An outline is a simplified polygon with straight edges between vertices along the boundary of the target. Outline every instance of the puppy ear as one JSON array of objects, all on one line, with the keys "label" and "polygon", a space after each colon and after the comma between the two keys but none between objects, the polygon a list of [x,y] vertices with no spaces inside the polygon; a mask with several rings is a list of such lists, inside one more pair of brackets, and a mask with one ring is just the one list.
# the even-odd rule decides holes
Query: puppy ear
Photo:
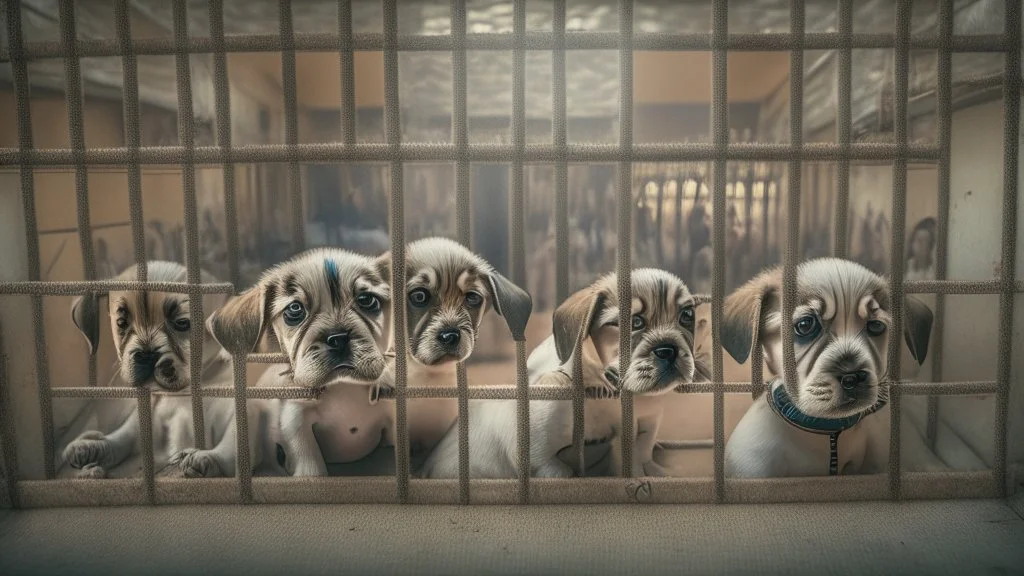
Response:
[{"label": "puppy ear", "polygon": [[556,349],[560,362],[565,363],[573,353],[577,341],[588,337],[593,323],[597,316],[597,312],[603,304],[606,295],[601,291],[596,291],[590,286],[573,294],[554,311],[553,318],[553,331]]},{"label": "puppy ear", "polygon": [[914,296],[906,295],[904,299],[904,320],[903,324],[905,341],[911,353],[919,365],[923,365],[928,349],[933,319],[933,312],[924,302]]},{"label": "puppy ear", "polygon": [[90,292],[84,295],[76,297],[72,302],[71,311],[72,321],[85,338],[88,344],[90,356],[95,355],[98,348],[99,339],[100,303],[100,295],[94,292]]},{"label": "puppy ear", "polygon": [[757,341],[760,329],[763,305],[777,286],[774,273],[767,273],[754,278],[726,298],[723,311],[723,324],[721,328],[721,339],[723,347],[739,364],[744,364],[750,355],[753,344]]},{"label": "puppy ear", "polygon": [[532,311],[532,298],[528,293],[497,272],[492,271],[487,276],[492,294],[494,310],[504,318],[515,341],[525,341],[525,330]]},{"label": "puppy ear", "polygon": [[273,298],[273,286],[257,284],[230,300],[212,314],[207,321],[207,329],[218,343],[231,354],[248,354],[255,350],[266,328],[267,309]]},{"label": "puppy ear", "polygon": [[378,273],[385,282],[391,282],[391,254],[389,250],[375,259],[374,262],[375,267]]}]

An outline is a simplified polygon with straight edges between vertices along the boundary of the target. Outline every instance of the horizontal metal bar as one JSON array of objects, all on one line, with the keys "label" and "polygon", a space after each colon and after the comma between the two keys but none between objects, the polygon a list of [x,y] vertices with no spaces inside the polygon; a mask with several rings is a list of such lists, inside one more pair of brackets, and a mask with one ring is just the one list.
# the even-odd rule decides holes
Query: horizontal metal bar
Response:
[{"label": "horizontal metal bar", "polygon": [[290,362],[288,356],[282,353],[255,353],[247,355],[247,362],[252,363],[277,364],[286,364]]},{"label": "horizontal metal bar", "polygon": [[[915,382],[906,381],[899,384],[902,394],[914,396],[927,395],[965,395],[990,394],[996,392],[996,381]],[[142,393],[135,387],[55,387],[50,389],[53,397],[64,398],[136,398]],[[316,399],[322,394],[323,389],[297,387],[248,387],[245,396],[250,399]],[[517,399],[517,387],[513,385],[492,385],[488,386],[469,386],[468,393],[470,399],[513,400]],[[534,400],[571,400],[571,388],[547,385],[541,386],[534,385],[529,388],[529,399]],[[458,398],[456,387],[435,386],[431,387],[409,387],[406,391],[406,398]],[[678,387],[673,392],[684,394],[707,394],[713,392],[713,385],[707,381]],[[213,386],[202,389],[203,397],[234,398],[235,387],[222,386]],[[750,382],[726,382],[724,388],[725,393],[748,394],[753,390]],[[616,399],[619,394],[589,387],[585,392],[588,399]],[[382,389],[379,394],[380,399],[394,399],[394,392],[390,389]],[[181,395],[181,393],[167,393],[154,389],[153,395]]]},{"label": "horizontal metal bar", "polygon": [[149,291],[188,294],[194,293],[205,294],[233,294],[233,286],[229,283],[190,284],[179,282],[147,282],[103,280],[101,281],[72,281],[62,282],[30,281],[4,282],[0,283],[0,295],[29,295],[62,296],[78,295],[94,292],[127,291],[145,290]]},{"label": "horizontal metal bar", "polygon": [[[854,33],[846,44],[838,32],[807,33],[797,43],[789,32],[776,33],[738,33],[728,35],[722,48],[738,51],[789,51],[794,49],[823,50],[847,48],[860,49],[892,49],[895,45],[895,35],[891,33]],[[711,33],[638,33],[633,35],[632,48],[638,51],[704,51],[713,49]],[[568,50],[619,50],[621,40],[618,32],[566,31],[564,47]],[[250,34],[246,35],[229,35],[224,38],[224,50],[228,53],[253,52],[281,52],[283,46],[279,35],[273,34]],[[1002,35],[956,35],[950,41],[953,52],[999,52],[1007,50],[1007,43]],[[438,35],[398,35],[397,47],[398,51],[452,51],[454,47],[453,35],[448,34]],[[295,51],[337,51],[342,42],[336,33],[295,33],[293,38]],[[466,34],[465,49],[507,51],[515,47],[515,36],[511,33]],[[77,41],[78,57],[111,57],[124,55],[123,47],[117,39],[90,39]],[[134,55],[172,55],[176,53],[173,38],[134,39],[131,45]],[[61,42],[52,41],[25,42],[23,56],[29,60],[66,57]],[[352,38],[352,50],[357,51],[382,51],[384,46],[383,33],[355,33]],[[556,48],[554,33],[545,31],[530,31],[525,33],[525,49],[549,51]],[[188,40],[187,53],[212,53],[216,51],[213,40],[207,37],[193,37]],[[912,49],[938,49],[939,41],[935,33],[911,36],[910,43]],[[6,47],[0,51],[0,61],[10,60],[10,53]]]},{"label": "horizontal metal bar", "polygon": [[[924,293],[950,295],[976,295],[997,294],[1001,293],[1002,287],[999,280],[979,281],[955,280],[935,280],[933,281],[908,281],[903,283],[904,293]],[[1024,281],[1015,281],[1015,292],[1024,292]]]},{"label": "horizontal metal bar", "polygon": [[[78,295],[93,292],[140,290],[175,293],[189,293],[197,291],[202,294],[233,294],[233,286],[229,283],[192,284],[177,282],[147,282],[102,280],[100,281],[74,281],[60,282],[26,281],[0,283],[0,295],[35,295],[58,296]],[[970,281],[942,280],[940,281],[913,281],[904,283],[904,292],[909,293],[933,293],[949,295],[980,295],[1001,293],[999,280],[983,281]],[[282,354],[253,354],[248,357],[250,363],[288,363],[288,357]],[[1019,280],[1015,282],[1017,293],[1024,293],[1024,281]]]},{"label": "horizontal metal bar", "polygon": [[[658,503],[665,504],[708,503],[714,495],[712,478],[681,477],[632,479],[616,478],[530,479],[530,502],[536,504],[555,504]],[[887,481],[884,475],[852,475],[835,477],[779,478],[748,480],[726,478],[726,501],[731,503],[836,502],[858,500],[881,500],[887,497]],[[389,503],[395,502],[396,481],[392,476],[373,477],[334,477],[318,478],[256,477],[252,479],[253,503],[302,504]],[[17,483],[23,508],[76,506],[147,505],[141,479],[109,479],[100,481],[64,480],[24,480]],[[990,471],[949,472],[903,473],[903,493],[906,498],[983,498],[996,496],[996,486]],[[155,484],[157,504],[232,504],[238,501],[237,482],[231,478],[199,479],[157,478]],[[458,504],[458,481],[410,479],[409,502],[419,504]],[[470,479],[472,504],[513,504],[517,502],[518,481],[514,479]]]},{"label": "horizontal metal bar", "polygon": [[[455,162],[460,159],[459,150],[455,145],[442,143],[389,145],[384,143],[348,145],[329,143],[325,144],[266,144],[223,148],[215,146],[196,147],[191,152],[180,146],[130,148],[93,148],[78,152],[68,149],[47,149],[21,150],[8,148],[0,149],[0,166],[58,166],[71,165],[80,160],[87,165],[126,165],[135,161],[144,164],[177,164],[191,158],[198,164],[289,162],[293,159],[302,162],[356,161],[360,162],[423,161]],[[901,156],[913,161],[935,161],[940,149],[935,145],[910,144],[904,147],[889,143],[854,143],[847,149],[835,143],[810,143],[797,148],[787,144],[732,143],[720,151],[712,144],[670,143],[666,144],[637,144],[632,147],[632,158],[636,162],[710,161],[722,157],[727,160],[764,161],[836,161],[842,159],[869,161],[889,161]],[[568,144],[565,149],[549,144],[524,145],[522,154],[524,162],[611,162],[620,160],[621,150],[617,144],[577,144]],[[512,144],[471,144],[466,147],[466,159],[479,162],[507,162],[517,151]]]}]

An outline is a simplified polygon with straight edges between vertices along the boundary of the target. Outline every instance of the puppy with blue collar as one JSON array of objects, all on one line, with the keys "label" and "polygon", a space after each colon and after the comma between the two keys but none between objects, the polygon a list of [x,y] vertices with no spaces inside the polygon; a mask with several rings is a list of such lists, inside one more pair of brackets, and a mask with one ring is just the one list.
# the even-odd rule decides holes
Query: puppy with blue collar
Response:
[{"label": "puppy with blue collar", "polygon": [[[904,296],[903,335],[892,335],[891,297],[887,281],[858,264],[843,259],[823,258],[799,264],[796,303],[793,318],[782,318],[782,268],[771,269],[749,281],[726,299],[721,333],[723,346],[738,363],[763,360],[770,374],[763,399],[755,391],[755,402],[735,428],[725,448],[725,475],[741,478],[885,473],[889,456],[889,432],[888,383],[895,377],[888,372],[888,339],[902,336],[917,367],[926,360],[933,315],[926,305],[912,296]],[[901,438],[908,448],[902,452],[910,469],[933,469],[943,467],[910,428]],[[798,381],[784,382],[782,330],[792,330]]]}]

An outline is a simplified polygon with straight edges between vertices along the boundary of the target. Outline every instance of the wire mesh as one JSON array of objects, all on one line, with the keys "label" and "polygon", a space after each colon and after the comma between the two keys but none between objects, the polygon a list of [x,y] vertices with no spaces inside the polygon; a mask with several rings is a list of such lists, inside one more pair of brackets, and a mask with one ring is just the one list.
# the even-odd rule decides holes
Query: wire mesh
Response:
[{"label": "wire mesh", "polygon": [[[633,502],[640,498],[623,487],[632,474],[633,408],[630,393],[608,395],[583,387],[579,373],[570,389],[527,385],[525,342],[516,341],[516,385],[469,387],[463,365],[458,366],[456,387],[407,387],[405,312],[401,305],[394,309],[395,388],[385,394],[396,402],[396,478],[252,478],[249,459],[247,405],[249,400],[314,398],[308,389],[246,387],[246,362],[268,363],[286,360],[279,354],[236,355],[232,387],[192,387],[195,445],[204,444],[203,398],[234,398],[239,456],[235,479],[182,480],[155,478],[151,440],[151,393],[128,387],[95,387],[95,362],[90,367],[87,387],[50,387],[42,297],[145,289],[190,295],[192,382],[202,381],[203,294],[234,294],[240,282],[234,172],[236,163],[286,163],[294,250],[306,245],[305,216],[299,167],[302,162],[388,162],[390,169],[389,213],[393,294],[405,294],[403,165],[415,161],[455,162],[458,240],[470,245],[470,163],[511,160],[511,268],[514,282],[525,282],[523,164],[546,161],[555,165],[556,303],[569,296],[568,163],[613,161],[617,166],[618,231],[616,267],[622,326],[630,320],[632,163],[710,161],[713,193],[712,382],[688,386],[683,393],[713,393],[713,478],[644,478],[647,502],[733,502],[970,497],[1004,495],[1008,485],[1007,441],[1013,299],[1024,287],[1015,277],[1020,95],[1020,3],[1008,1],[1002,35],[953,36],[953,1],[940,2],[938,35],[912,34],[910,1],[898,2],[894,33],[853,33],[853,0],[838,0],[838,32],[806,32],[803,1],[792,0],[789,33],[730,34],[727,0],[714,0],[710,34],[634,33],[632,0],[620,0],[618,32],[567,31],[565,1],[555,2],[552,32],[526,30],[525,0],[515,0],[512,33],[468,34],[465,1],[452,0],[452,33],[428,36],[399,33],[397,0],[382,0],[384,21],[382,33],[353,33],[351,1],[338,0],[337,34],[295,33],[288,0],[279,1],[279,34],[224,35],[223,1],[210,1],[210,38],[188,36],[186,2],[173,2],[173,38],[132,39],[128,1],[115,1],[116,36],[108,40],[78,40],[73,1],[59,2],[60,41],[24,41],[19,2],[7,2],[8,45],[0,47],[0,58],[11,62],[17,109],[18,148],[0,150],[0,165],[19,169],[28,255],[28,280],[0,283],[0,295],[29,295],[31,303],[45,480],[20,480],[5,361],[0,361],[0,418],[7,503],[14,507],[193,502],[487,502],[516,503]],[[998,374],[994,381],[891,383],[892,431],[888,477],[785,478],[750,481],[724,477],[724,394],[752,392],[762,386],[761,366],[753,362],[750,382],[724,382],[720,331],[724,300],[725,174],[729,160],[782,161],[789,165],[783,296],[783,316],[793,315],[803,162],[837,161],[838,193],[833,252],[846,256],[851,161],[884,161],[893,163],[891,262],[894,331],[903,324],[902,294],[937,294],[940,336],[944,295],[991,294],[999,296]],[[1002,270],[996,281],[946,280],[949,216],[952,53],[969,51],[1005,54]],[[712,143],[636,144],[633,140],[633,52],[640,50],[712,52]],[[55,479],[52,398],[136,399],[144,447],[143,478],[84,484]],[[934,439],[938,396],[996,394],[994,469],[982,472],[925,473],[902,471],[899,451],[901,396],[929,396],[928,438]],[[622,410],[622,478],[530,479],[529,400],[573,401],[574,441],[581,469],[585,399],[620,397]],[[727,81],[730,51],[790,51],[790,141],[784,145],[729,142]],[[227,54],[259,51],[281,53],[286,134],[284,144],[232,145]],[[618,50],[620,73],[619,133],[617,144],[572,144],[567,141],[565,50]],[[180,164],[184,192],[187,282],[147,282],[140,175],[141,164]],[[402,143],[397,58],[402,51],[451,51],[453,82],[452,144]],[[79,241],[83,255],[85,281],[41,282],[34,170],[46,166],[74,167]],[[127,166],[133,255],[139,271],[134,281],[96,280],[89,216],[87,169],[108,165]],[[466,93],[466,52],[473,49],[513,52],[513,134],[509,144],[469,144]],[[454,481],[423,481],[409,478],[408,398],[457,398],[459,407],[459,476]],[[939,165],[939,229],[937,281],[903,282],[902,263],[908,162],[933,161]],[[297,51],[338,51],[341,71],[341,143],[299,144],[295,60]],[[894,50],[894,142],[852,143],[850,98],[853,49]],[[519,477],[507,481],[469,478],[469,399],[517,400]],[[86,148],[82,115],[81,58],[120,56],[123,60],[125,147]],[[140,145],[137,56],[174,56],[177,76],[179,145]],[[198,164],[219,164],[223,169],[230,283],[202,283],[199,267],[195,169]],[[64,58],[70,148],[36,148],[33,143],[27,63],[43,58]],[[837,143],[803,143],[803,51],[824,49],[838,51]],[[937,50],[939,139],[935,145],[910,143],[906,123],[910,50]],[[356,143],[354,51],[383,51],[385,143]],[[552,143],[525,143],[525,52],[531,50],[552,51]],[[217,145],[196,146],[189,63],[190,54],[213,54]],[[786,381],[796,382],[792,333],[782,331]],[[629,367],[630,334],[620,333],[620,374]],[[899,339],[893,339],[888,350],[890,370],[899,371]],[[933,358],[939,380],[942,351],[940,342]]]}]

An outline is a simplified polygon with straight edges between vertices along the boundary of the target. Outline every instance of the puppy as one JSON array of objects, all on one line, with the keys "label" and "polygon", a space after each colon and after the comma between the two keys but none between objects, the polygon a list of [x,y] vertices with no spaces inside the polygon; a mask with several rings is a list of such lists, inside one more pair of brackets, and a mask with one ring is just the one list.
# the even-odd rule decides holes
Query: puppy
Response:
[{"label": "puppy", "polygon": [[296,386],[320,391],[316,399],[281,401],[279,417],[281,448],[278,458],[289,474],[300,476],[327,476],[326,461],[352,461],[363,457],[377,447],[388,429],[388,412],[383,405],[369,405],[368,392],[385,371],[392,295],[387,280],[387,262],[336,249],[322,248],[307,251],[266,271],[254,286],[227,303],[208,320],[208,327],[216,339],[234,353],[251,353],[265,337],[277,344],[290,363],[268,367],[256,385]]},{"label": "puppy", "polygon": [[[204,419],[207,449],[194,448],[190,397],[190,324],[188,295],[147,291],[116,291],[107,295],[109,316],[119,368],[119,379],[128,386],[153,388],[158,394],[152,395],[154,462],[158,471],[170,464],[176,465],[187,477],[212,477],[233,475],[236,461],[236,434],[233,399],[204,399]],[[103,477],[106,471],[122,463],[135,451],[138,444],[139,420],[137,411],[132,411],[130,416],[112,432],[87,431],[65,447],[63,458],[72,467],[82,469],[90,476]],[[203,342],[203,385],[230,385],[232,381],[232,362],[208,333]],[[99,332],[99,295],[77,297],[72,306],[73,321],[87,339],[91,353],[95,353]],[[155,282],[184,282],[187,278],[187,269],[178,263],[153,261],[147,264],[148,280]],[[259,425],[270,420],[260,417],[260,402],[251,402],[250,435],[253,466],[259,465],[264,448],[259,440],[271,433]],[[203,298],[203,312],[214,311],[224,300],[224,296],[208,295]],[[137,273],[133,265],[115,279],[133,280]],[[203,271],[202,282],[216,282],[215,278]]]},{"label": "puppy", "polygon": [[[313,252],[269,271],[252,294],[242,295],[236,304],[230,303],[211,321],[214,332],[241,330],[250,336],[244,343],[251,348],[259,337],[259,323],[272,325],[282,347],[291,360],[292,380],[302,386],[326,388],[316,401],[287,401],[282,405],[281,428],[286,467],[295,476],[327,476],[327,463],[348,463],[363,459],[381,445],[394,445],[394,402],[376,402],[378,389],[393,385],[393,362],[385,366],[385,357],[395,354],[387,336],[391,333],[390,254],[374,260],[337,250]],[[407,309],[408,363],[407,386],[455,386],[455,364],[471,355],[482,316],[492,307],[504,317],[513,333],[521,337],[532,307],[530,297],[477,256],[454,241],[429,237],[406,246],[406,294],[401,300]],[[452,399],[416,399],[409,402],[408,430],[412,452],[423,452],[432,448],[457,418],[457,402]],[[337,353],[327,339],[338,333],[347,336]],[[286,315],[292,306],[292,326]],[[281,370],[270,369],[268,379]],[[251,318],[243,328],[241,318]],[[334,260],[328,272],[327,258]]]},{"label": "puppy", "polygon": [[[771,376],[764,399],[755,402],[737,425],[725,448],[725,473],[734,478],[884,473],[888,460],[890,417],[886,406],[888,381],[892,378],[887,369],[888,338],[901,337],[891,333],[891,297],[886,281],[858,264],[843,259],[827,258],[808,261],[798,266],[797,304],[792,319],[782,319],[781,293],[782,271],[780,267],[764,272],[730,295],[725,302],[722,332],[723,346],[739,362],[764,360]],[[921,301],[908,295],[904,301],[904,339],[918,366],[926,358],[933,313]],[[782,331],[793,330],[798,382],[783,382]],[[908,458],[923,454],[916,449],[907,451]]]},{"label": "puppy", "polygon": [[[696,315],[694,298],[679,278],[667,272],[650,268],[632,271],[631,361],[626,375],[619,376],[619,306],[616,275],[608,275],[572,296],[554,312],[553,335],[540,344],[527,361],[530,383],[571,387],[574,361],[581,360],[584,387],[600,389],[621,389],[634,393],[634,454],[631,472],[636,476],[665,474],[652,458],[662,414],[662,395],[693,380],[695,368],[693,348]],[[514,477],[517,471],[517,413],[515,401],[480,401],[471,402],[469,415],[470,443],[470,475],[483,478]],[[572,442],[572,403],[567,401],[530,401],[531,475],[541,477],[572,477],[573,469],[557,455]],[[585,441],[589,444],[612,441],[611,466],[617,471],[620,460],[621,403],[613,399],[587,399],[585,406]],[[453,429],[433,452],[423,470],[426,477],[449,478],[458,476],[458,431]]]}]

